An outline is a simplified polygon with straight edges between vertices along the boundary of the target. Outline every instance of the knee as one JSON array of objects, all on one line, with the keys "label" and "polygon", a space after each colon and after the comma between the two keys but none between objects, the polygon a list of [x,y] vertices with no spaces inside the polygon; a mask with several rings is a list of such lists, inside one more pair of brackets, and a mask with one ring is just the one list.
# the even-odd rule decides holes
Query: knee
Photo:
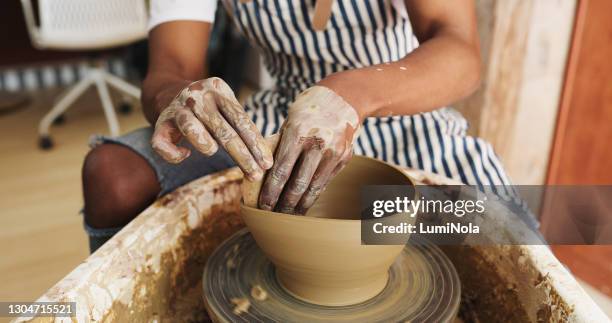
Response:
[{"label": "knee", "polygon": [[155,174],[150,165],[141,157],[127,147],[111,144],[103,144],[91,150],[85,159],[82,172],[83,190],[85,205],[85,218],[88,225],[98,228],[105,228],[122,226],[126,224],[153,201],[159,191]]}]

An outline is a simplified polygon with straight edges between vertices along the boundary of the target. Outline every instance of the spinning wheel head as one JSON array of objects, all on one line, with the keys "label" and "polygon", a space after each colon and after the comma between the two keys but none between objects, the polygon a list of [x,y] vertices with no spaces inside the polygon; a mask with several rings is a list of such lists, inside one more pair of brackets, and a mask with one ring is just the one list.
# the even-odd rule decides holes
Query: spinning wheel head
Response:
[{"label": "spinning wheel head", "polygon": [[389,270],[389,279],[385,288],[376,296],[364,302],[355,305],[332,307],[312,304],[296,298],[286,291],[279,282],[273,265],[260,250],[248,230],[243,229],[224,242],[210,257],[206,265],[203,278],[204,300],[210,316],[215,322],[242,322],[265,321],[290,322],[352,322],[357,321],[380,322],[399,321],[422,322],[452,322],[457,314],[460,300],[460,282],[456,271],[452,264],[439,248],[426,241],[418,241],[405,247],[402,253]]}]

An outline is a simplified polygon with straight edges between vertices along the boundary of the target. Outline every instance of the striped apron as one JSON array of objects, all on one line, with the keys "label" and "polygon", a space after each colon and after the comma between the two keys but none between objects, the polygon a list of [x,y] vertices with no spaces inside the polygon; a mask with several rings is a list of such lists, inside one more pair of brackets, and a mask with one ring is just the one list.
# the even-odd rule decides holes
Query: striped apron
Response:
[{"label": "striped apron", "polygon": [[[224,4],[239,29],[262,54],[266,68],[276,81],[274,88],[260,91],[247,100],[246,109],[256,124],[266,136],[277,132],[286,117],[288,106],[298,94],[331,73],[399,60],[419,46],[402,1],[378,0],[334,0],[332,14],[324,31],[315,31],[311,22],[316,0],[255,0],[245,3],[235,0],[224,0]],[[380,159],[398,165],[440,174],[480,188],[489,185],[510,185],[509,181],[491,145],[483,140],[465,135],[468,125],[465,119],[453,108],[445,107],[430,112],[403,116],[367,118],[354,147],[355,153]]]}]

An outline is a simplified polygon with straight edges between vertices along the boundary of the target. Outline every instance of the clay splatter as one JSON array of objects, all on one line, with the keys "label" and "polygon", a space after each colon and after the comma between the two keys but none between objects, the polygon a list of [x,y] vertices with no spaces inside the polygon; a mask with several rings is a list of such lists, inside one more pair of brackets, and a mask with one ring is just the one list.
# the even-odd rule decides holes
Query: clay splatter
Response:
[{"label": "clay splatter", "polygon": [[250,305],[250,301],[246,298],[232,298],[231,301],[234,306],[233,313],[236,315],[240,315],[248,312]]},{"label": "clay splatter", "polygon": [[267,293],[260,285],[256,285],[252,287],[251,291],[251,295],[254,299],[259,301],[263,301],[267,299]]},{"label": "clay splatter", "polygon": [[235,262],[233,258],[229,258],[226,263],[226,267],[229,269],[234,269],[236,266]]},{"label": "clay splatter", "polygon": [[[355,135],[361,124],[359,115],[355,109],[340,96],[330,89],[322,86],[314,86],[303,91],[289,107],[288,117],[283,125],[280,142],[275,155],[275,163],[267,176],[260,195],[259,207],[264,210],[271,210],[276,209],[284,213],[299,213],[304,214],[313,204],[331,179],[348,161],[352,154],[352,147]],[[292,170],[295,162],[300,156],[304,156],[298,170]]]},{"label": "clay splatter", "polygon": [[220,144],[228,152],[248,178],[259,179],[263,176],[263,170],[271,168],[273,161],[273,157],[258,129],[238,101],[230,87],[222,79],[214,77],[192,83],[182,90],[161,113],[157,120],[151,143],[155,151],[167,161],[173,163],[180,163],[191,154],[189,149],[176,145],[182,138],[186,138],[196,149],[205,155],[210,156],[217,151]]}]

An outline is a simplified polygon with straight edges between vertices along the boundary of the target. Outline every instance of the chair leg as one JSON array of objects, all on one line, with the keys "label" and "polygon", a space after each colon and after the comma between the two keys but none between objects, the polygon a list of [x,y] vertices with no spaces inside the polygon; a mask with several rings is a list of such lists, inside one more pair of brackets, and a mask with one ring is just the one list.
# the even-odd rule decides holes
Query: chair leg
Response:
[{"label": "chair leg", "polygon": [[112,87],[121,92],[123,96],[122,101],[118,109],[120,113],[126,115],[131,113],[133,104],[130,102],[130,98],[140,99],[141,92],[139,88],[129,83],[124,80],[109,73],[105,71],[104,74],[104,78]]},{"label": "chair leg", "polygon": [[96,73],[94,78],[98,92],[109,128],[111,136],[115,137],[119,135],[119,126],[118,121],[111,99],[108,89],[105,82],[105,77],[103,73]]},{"label": "chair leg", "polygon": [[140,98],[141,92],[139,88],[118,77],[115,76],[107,72],[104,72],[103,75],[104,80],[106,81],[113,87],[119,91],[125,93],[138,99]]},{"label": "chair leg", "polygon": [[48,137],[49,133],[49,129],[54,120],[55,120],[67,110],[69,106],[77,100],[93,82],[93,78],[87,77],[80,81],[69,90],[61,98],[54,106],[42,119],[39,124],[39,135],[42,137]]}]

